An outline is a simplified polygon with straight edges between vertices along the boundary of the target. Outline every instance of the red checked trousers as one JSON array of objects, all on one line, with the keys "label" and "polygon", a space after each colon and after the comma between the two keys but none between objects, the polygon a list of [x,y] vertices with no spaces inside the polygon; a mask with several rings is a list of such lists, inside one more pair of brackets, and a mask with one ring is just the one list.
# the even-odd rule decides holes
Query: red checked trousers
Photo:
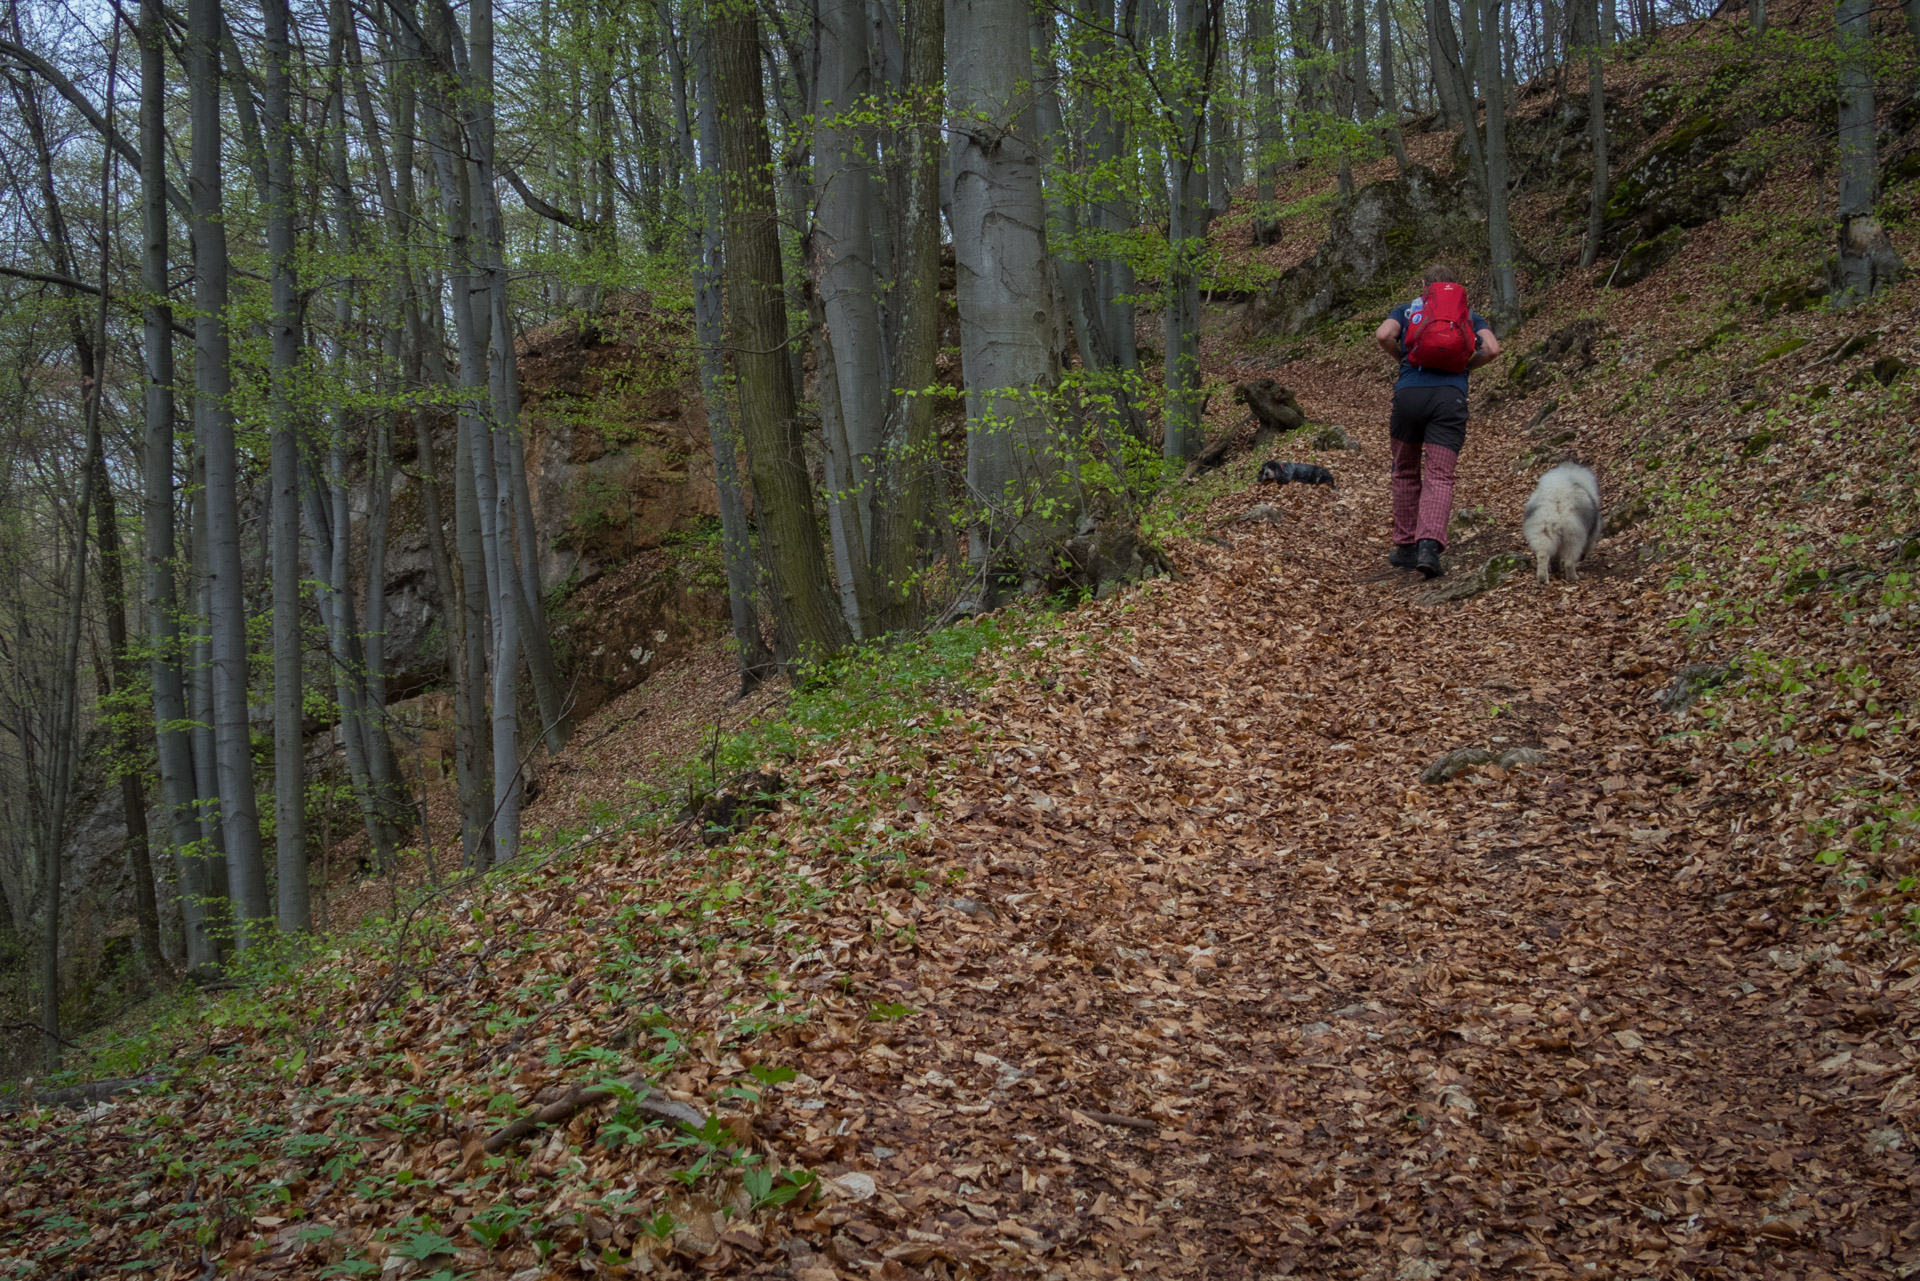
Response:
[{"label": "red checked trousers", "polygon": [[1393,543],[1403,546],[1430,538],[1445,547],[1458,457],[1464,441],[1468,410],[1466,392],[1448,385],[1396,388],[1390,430]]},{"label": "red checked trousers", "polygon": [[1392,463],[1391,491],[1393,514],[1392,541],[1397,545],[1406,545],[1430,538],[1446,546],[1458,451],[1442,446],[1391,439],[1390,444]]}]

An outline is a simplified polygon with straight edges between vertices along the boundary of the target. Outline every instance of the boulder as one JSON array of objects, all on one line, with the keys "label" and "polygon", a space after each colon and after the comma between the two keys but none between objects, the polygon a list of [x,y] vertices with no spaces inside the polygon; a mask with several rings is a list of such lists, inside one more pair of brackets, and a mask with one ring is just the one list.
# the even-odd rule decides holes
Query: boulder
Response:
[{"label": "boulder", "polygon": [[1512,573],[1529,568],[1529,558],[1513,553],[1498,553],[1490,557],[1474,570],[1445,581],[1425,594],[1421,599],[1422,604],[1434,605],[1463,600],[1499,587]]},{"label": "boulder", "polygon": [[1236,522],[1245,524],[1262,523],[1278,526],[1284,523],[1285,515],[1282,509],[1272,504],[1262,503],[1253,506],[1236,518]]},{"label": "boulder", "polygon": [[[1756,160],[1729,154],[1741,135],[1730,122],[1711,110],[1697,112],[1678,123],[1670,133],[1631,164],[1613,188],[1605,211],[1607,236],[1615,245],[1660,241],[1669,229],[1696,227],[1722,215],[1764,177],[1764,167]],[[1678,250],[1678,240],[1667,243],[1661,263]],[[1633,279],[1641,279],[1660,263],[1654,262]]]},{"label": "boulder", "polygon": [[1311,440],[1312,448],[1325,451],[1351,451],[1361,449],[1360,444],[1341,425],[1329,424],[1321,427],[1316,431]]},{"label": "boulder", "polygon": [[1674,227],[1657,236],[1633,242],[1604,276],[1595,283],[1603,287],[1626,288],[1639,283],[1675,257],[1684,246],[1686,239],[1684,228]]},{"label": "boulder", "polygon": [[1477,766],[1494,763],[1496,759],[1495,754],[1485,748],[1470,747],[1455,750],[1441,756],[1427,766],[1420,775],[1420,782],[1428,786],[1446,782]]},{"label": "boulder", "polygon": [[1722,684],[1738,670],[1733,664],[1696,663],[1685,665],[1677,671],[1670,685],[1655,697],[1662,707],[1676,716],[1681,716],[1704,691]]},{"label": "boulder", "polygon": [[1365,294],[1403,283],[1437,257],[1451,255],[1478,261],[1485,253],[1484,217],[1473,205],[1465,187],[1445,181],[1429,168],[1413,165],[1401,176],[1370,184],[1335,206],[1329,235],[1311,259],[1292,268],[1255,300],[1250,314],[1265,333],[1301,335],[1328,318],[1345,314]]},{"label": "boulder", "polygon": [[1120,518],[1101,519],[1090,515],[1082,520],[1077,534],[1051,550],[1045,569],[1027,576],[1024,587],[1028,595],[1084,594],[1103,600],[1134,581],[1172,575],[1172,566],[1161,549],[1143,537],[1138,527]]}]

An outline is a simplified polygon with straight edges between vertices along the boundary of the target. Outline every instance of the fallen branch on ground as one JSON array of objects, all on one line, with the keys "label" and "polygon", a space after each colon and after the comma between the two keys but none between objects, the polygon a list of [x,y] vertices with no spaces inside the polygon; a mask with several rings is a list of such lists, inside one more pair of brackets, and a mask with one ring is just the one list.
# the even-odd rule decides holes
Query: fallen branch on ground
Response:
[{"label": "fallen branch on ground", "polygon": [[581,1110],[620,1096],[625,1090],[633,1093],[632,1106],[638,1111],[698,1128],[705,1124],[705,1118],[691,1106],[666,1097],[649,1084],[643,1076],[636,1074],[606,1086],[588,1088],[574,1087],[562,1098],[512,1122],[489,1137],[482,1146],[486,1154],[493,1155],[541,1127],[566,1122]]}]

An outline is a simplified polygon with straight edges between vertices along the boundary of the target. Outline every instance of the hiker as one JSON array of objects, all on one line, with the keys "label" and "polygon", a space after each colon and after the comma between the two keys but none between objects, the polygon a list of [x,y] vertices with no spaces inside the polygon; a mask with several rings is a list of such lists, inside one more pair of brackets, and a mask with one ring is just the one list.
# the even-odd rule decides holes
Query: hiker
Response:
[{"label": "hiker", "polygon": [[1401,366],[1394,390],[1390,430],[1393,547],[1388,562],[1396,568],[1413,568],[1429,579],[1444,573],[1439,554],[1445,549],[1456,465],[1468,418],[1468,372],[1498,357],[1501,347],[1485,318],[1469,309],[1466,294],[1453,267],[1437,264],[1425,271],[1423,295],[1406,304],[1394,307],[1376,333],[1376,343]]}]

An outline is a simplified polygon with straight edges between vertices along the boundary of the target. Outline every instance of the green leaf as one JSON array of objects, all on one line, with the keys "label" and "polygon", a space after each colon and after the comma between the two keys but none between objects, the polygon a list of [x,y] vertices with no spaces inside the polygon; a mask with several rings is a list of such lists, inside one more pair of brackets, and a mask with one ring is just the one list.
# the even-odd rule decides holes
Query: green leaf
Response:
[{"label": "green leaf", "polygon": [[495,1248],[518,1227],[532,1217],[528,1210],[516,1206],[496,1205],[476,1215],[465,1225],[468,1232],[490,1250]]},{"label": "green leaf", "polygon": [[363,1276],[377,1272],[376,1266],[370,1262],[362,1259],[346,1259],[323,1268],[317,1275],[320,1279]]},{"label": "green leaf", "polygon": [[393,1249],[392,1253],[400,1257],[417,1261],[423,1261],[435,1255],[451,1253],[454,1247],[452,1238],[433,1232],[420,1232]]}]

